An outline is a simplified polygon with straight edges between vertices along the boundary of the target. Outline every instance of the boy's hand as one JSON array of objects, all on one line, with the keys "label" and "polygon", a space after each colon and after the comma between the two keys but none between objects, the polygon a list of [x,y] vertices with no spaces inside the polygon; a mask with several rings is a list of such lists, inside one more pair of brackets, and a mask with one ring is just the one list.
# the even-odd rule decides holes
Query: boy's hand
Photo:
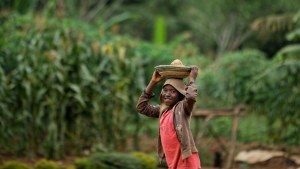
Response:
[{"label": "boy's hand", "polygon": [[198,67],[194,66],[191,66],[191,71],[189,75],[190,81],[195,81],[196,77],[197,79],[198,71]]},{"label": "boy's hand", "polygon": [[159,72],[155,70],[153,73],[151,81],[154,81],[152,82],[157,83],[163,80],[163,77],[158,73]]},{"label": "boy's hand", "polygon": [[153,73],[151,80],[147,86],[145,90],[146,93],[151,93],[152,90],[156,84],[163,80],[163,77],[155,70]]}]

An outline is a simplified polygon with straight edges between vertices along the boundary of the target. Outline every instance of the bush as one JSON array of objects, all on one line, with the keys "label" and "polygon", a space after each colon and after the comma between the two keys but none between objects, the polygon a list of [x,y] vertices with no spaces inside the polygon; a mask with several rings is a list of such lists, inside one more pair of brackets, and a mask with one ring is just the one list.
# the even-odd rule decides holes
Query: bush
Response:
[{"label": "bush", "polygon": [[37,161],[34,166],[34,169],[61,169],[56,162],[44,159]]},{"label": "bush", "polygon": [[122,153],[117,153],[113,152],[115,153],[105,153],[107,154],[102,153],[98,153],[91,155],[89,159],[91,160],[93,166],[94,165],[96,168],[97,169],[120,169],[120,168],[125,169],[144,169],[142,166],[142,162],[138,159],[130,155]]},{"label": "bush", "polygon": [[202,107],[208,107],[210,106],[215,108],[216,106],[224,108],[225,107],[231,107],[242,103],[246,104],[250,102],[253,98],[253,94],[250,88],[253,80],[256,76],[258,74],[262,73],[268,66],[268,62],[265,57],[264,53],[257,50],[243,50],[243,51],[227,53],[213,64],[209,67],[204,70],[199,79],[201,86],[199,87],[200,105]]},{"label": "bush", "polygon": [[157,167],[158,161],[153,157],[149,155],[142,152],[133,152],[132,154],[135,158],[139,159],[142,163],[142,168],[145,169],[155,169]]},{"label": "bush", "polygon": [[261,73],[265,70],[268,65],[268,61],[266,59],[265,55],[261,52],[257,50],[242,50],[244,51],[229,53],[223,56],[218,62],[218,66],[219,66],[218,70],[222,78],[221,80],[224,88],[225,100],[230,100],[233,105],[241,103],[245,103],[249,102],[252,98],[252,94],[250,90],[251,85],[252,81],[256,76],[257,74]]},{"label": "bush", "polygon": [[211,151],[210,147],[206,146],[202,146],[200,149],[202,150],[199,151],[199,155],[200,161],[202,166],[213,166],[213,159],[214,161],[213,153]]},{"label": "bush", "polygon": [[[95,168],[90,160],[86,158],[82,158],[80,159],[76,159],[74,164],[76,169],[93,169]],[[99,169],[98,167],[97,169]]]},{"label": "bush", "polygon": [[30,167],[20,162],[16,161],[9,161],[5,162],[2,166],[1,164],[0,169],[31,169]]},{"label": "bush", "polygon": [[74,165],[70,164],[71,165],[63,166],[62,169],[76,169]]}]

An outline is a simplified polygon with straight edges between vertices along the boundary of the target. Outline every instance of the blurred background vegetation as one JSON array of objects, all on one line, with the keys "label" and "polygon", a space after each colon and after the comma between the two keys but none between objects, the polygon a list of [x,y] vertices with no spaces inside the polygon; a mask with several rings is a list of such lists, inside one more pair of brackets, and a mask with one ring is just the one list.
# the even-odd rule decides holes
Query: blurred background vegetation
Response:
[{"label": "blurred background vegetation", "polygon": [[[247,106],[247,114],[242,117],[238,132],[238,140],[243,143],[256,142],[261,144],[300,145],[300,16],[300,0],[254,0],[250,1],[240,0],[209,0],[165,1],[155,0],[149,1],[141,0],[0,0],[0,153],[34,157],[39,156],[54,158],[61,158],[71,154],[79,155],[86,151],[118,151],[139,150],[140,136],[146,134],[156,138],[157,130],[157,121],[139,115],[135,110],[136,101],[149,80],[156,65],[169,63],[178,57],[187,65],[196,65],[200,68],[197,83],[199,91],[197,109],[230,108],[241,104]],[[231,128],[231,119],[221,118],[211,122],[211,126],[217,135],[229,139]],[[208,132],[204,131],[205,137],[211,137]],[[133,143],[129,144],[128,138],[132,138]],[[159,86],[154,93],[159,94]]]}]

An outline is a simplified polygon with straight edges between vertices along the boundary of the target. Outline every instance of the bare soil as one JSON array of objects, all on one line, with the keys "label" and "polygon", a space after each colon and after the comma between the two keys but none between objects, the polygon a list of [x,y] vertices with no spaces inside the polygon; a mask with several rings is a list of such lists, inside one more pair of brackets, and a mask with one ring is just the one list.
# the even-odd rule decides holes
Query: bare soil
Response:
[{"label": "bare soil", "polygon": [[[250,165],[244,165],[236,163],[234,165],[232,169],[298,169],[299,167],[295,166],[292,162],[285,160],[287,159],[281,158],[276,158],[262,163]],[[33,166],[35,162],[41,159],[42,158],[31,158],[19,157],[5,156],[1,155],[0,158],[0,164],[4,163],[2,162],[13,160],[20,161],[30,166]],[[77,157],[67,157],[69,158],[64,158],[66,159],[55,161],[61,166],[65,166],[72,165]],[[220,169],[208,166],[202,166],[202,169]],[[160,169],[167,169],[165,168],[157,168]]]},{"label": "bare soil", "polygon": [[[274,158],[264,162],[253,164],[249,164],[234,162],[233,165],[232,169],[300,169],[300,166],[295,164],[294,162],[286,158],[280,157],[276,158]],[[278,150],[284,151],[288,151],[289,153],[296,154],[300,155],[300,147],[291,147],[287,148],[279,145],[262,145],[257,143],[243,144],[238,143],[236,146],[236,152],[238,152],[242,150],[261,149]],[[156,142],[157,142],[156,138],[150,138],[146,136],[144,136],[140,138],[142,140],[140,144],[141,150],[142,151],[148,152],[155,151],[156,147]],[[196,139],[196,143],[200,152],[202,147],[203,149],[203,145],[207,147],[211,147],[215,145],[216,145],[216,141],[212,139],[200,139],[202,140]],[[226,140],[221,138],[220,140],[225,146],[225,147],[229,145],[229,142]],[[215,168],[211,166],[206,166],[202,165],[202,169],[221,169],[219,168]]]},{"label": "bare soil", "polygon": [[[300,169],[300,166],[297,166],[294,162],[289,160],[289,159],[281,157],[278,157],[264,162],[250,165],[248,164],[234,162],[232,169]],[[43,158],[40,158],[36,157],[32,158],[26,157],[16,157],[12,155],[6,154],[0,154],[0,165],[5,162],[8,161],[14,160],[22,162],[29,165],[29,166],[33,166],[34,165],[36,161],[37,161]],[[146,152],[155,152],[156,150],[156,145],[157,141],[156,138],[151,138],[146,136],[142,136],[140,139],[140,151]],[[62,166],[66,166],[74,164],[75,159],[80,158],[77,156],[70,156],[60,160],[56,160],[57,163]],[[261,147],[262,146],[257,144],[253,143],[248,145],[238,144],[236,147],[236,151],[251,149],[259,147]],[[203,139],[200,141],[196,142],[197,146],[199,146],[204,145],[209,147],[216,144],[213,140],[207,140]],[[300,147],[296,148],[289,149],[289,152],[300,154]],[[202,165],[202,169],[218,169],[220,168],[215,168],[211,166],[206,166]],[[129,139],[128,143],[130,145],[126,147],[130,147],[132,142]],[[223,144],[228,144],[225,140]],[[267,147],[270,148],[274,149],[274,147]],[[157,168],[160,169],[166,169],[164,168]]]}]

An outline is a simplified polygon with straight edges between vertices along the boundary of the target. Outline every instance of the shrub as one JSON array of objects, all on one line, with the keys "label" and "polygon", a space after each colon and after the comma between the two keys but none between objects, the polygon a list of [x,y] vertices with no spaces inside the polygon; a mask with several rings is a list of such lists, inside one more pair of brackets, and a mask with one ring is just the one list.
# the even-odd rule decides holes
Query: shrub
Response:
[{"label": "shrub", "polygon": [[15,161],[9,161],[5,162],[2,166],[1,164],[0,169],[31,169],[30,167],[26,165],[21,162]]},{"label": "shrub", "polygon": [[[79,158],[81,159],[76,159],[74,164],[76,169],[93,169],[95,168],[90,160],[86,158]],[[98,167],[97,169],[99,169]]]},{"label": "shrub", "polygon": [[149,155],[142,152],[133,152],[132,154],[135,158],[139,159],[142,163],[142,168],[145,169],[155,169],[157,167],[158,161],[153,157]]},{"label": "shrub", "polygon": [[117,153],[113,152],[115,153],[97,153],[90,156],[90,159],[93,165],[98,169],[121,169],[119,168],[126,169],[143,169],[142,166],[142,162],[138,159],[130,155],[122,153]]},{"label": "shrub", "polygon": [[60,168],[56,162],[44,159],[37,161],[34,166],[34,169],[60,169]]},{"label": "shrub", "polygon": [[74,165],[70,164],[70,165],[65,166],[61,169],[76,169]]},{"label": "shrub", "polygon": [[250,102],[253,98],[253,93],[250,88],[252,84],[253,80],[256,76],[264,71],[269,65],[269,63],[266,59],[264,53],[257,50],[243,50],[243,51],[227,53],[210,66],[204,69],[198,80],[200,84],[199,91],[199,98],[200,107],[214,107],[212,108],[221,107],[231,107],[240,104],[246,104]]}]

